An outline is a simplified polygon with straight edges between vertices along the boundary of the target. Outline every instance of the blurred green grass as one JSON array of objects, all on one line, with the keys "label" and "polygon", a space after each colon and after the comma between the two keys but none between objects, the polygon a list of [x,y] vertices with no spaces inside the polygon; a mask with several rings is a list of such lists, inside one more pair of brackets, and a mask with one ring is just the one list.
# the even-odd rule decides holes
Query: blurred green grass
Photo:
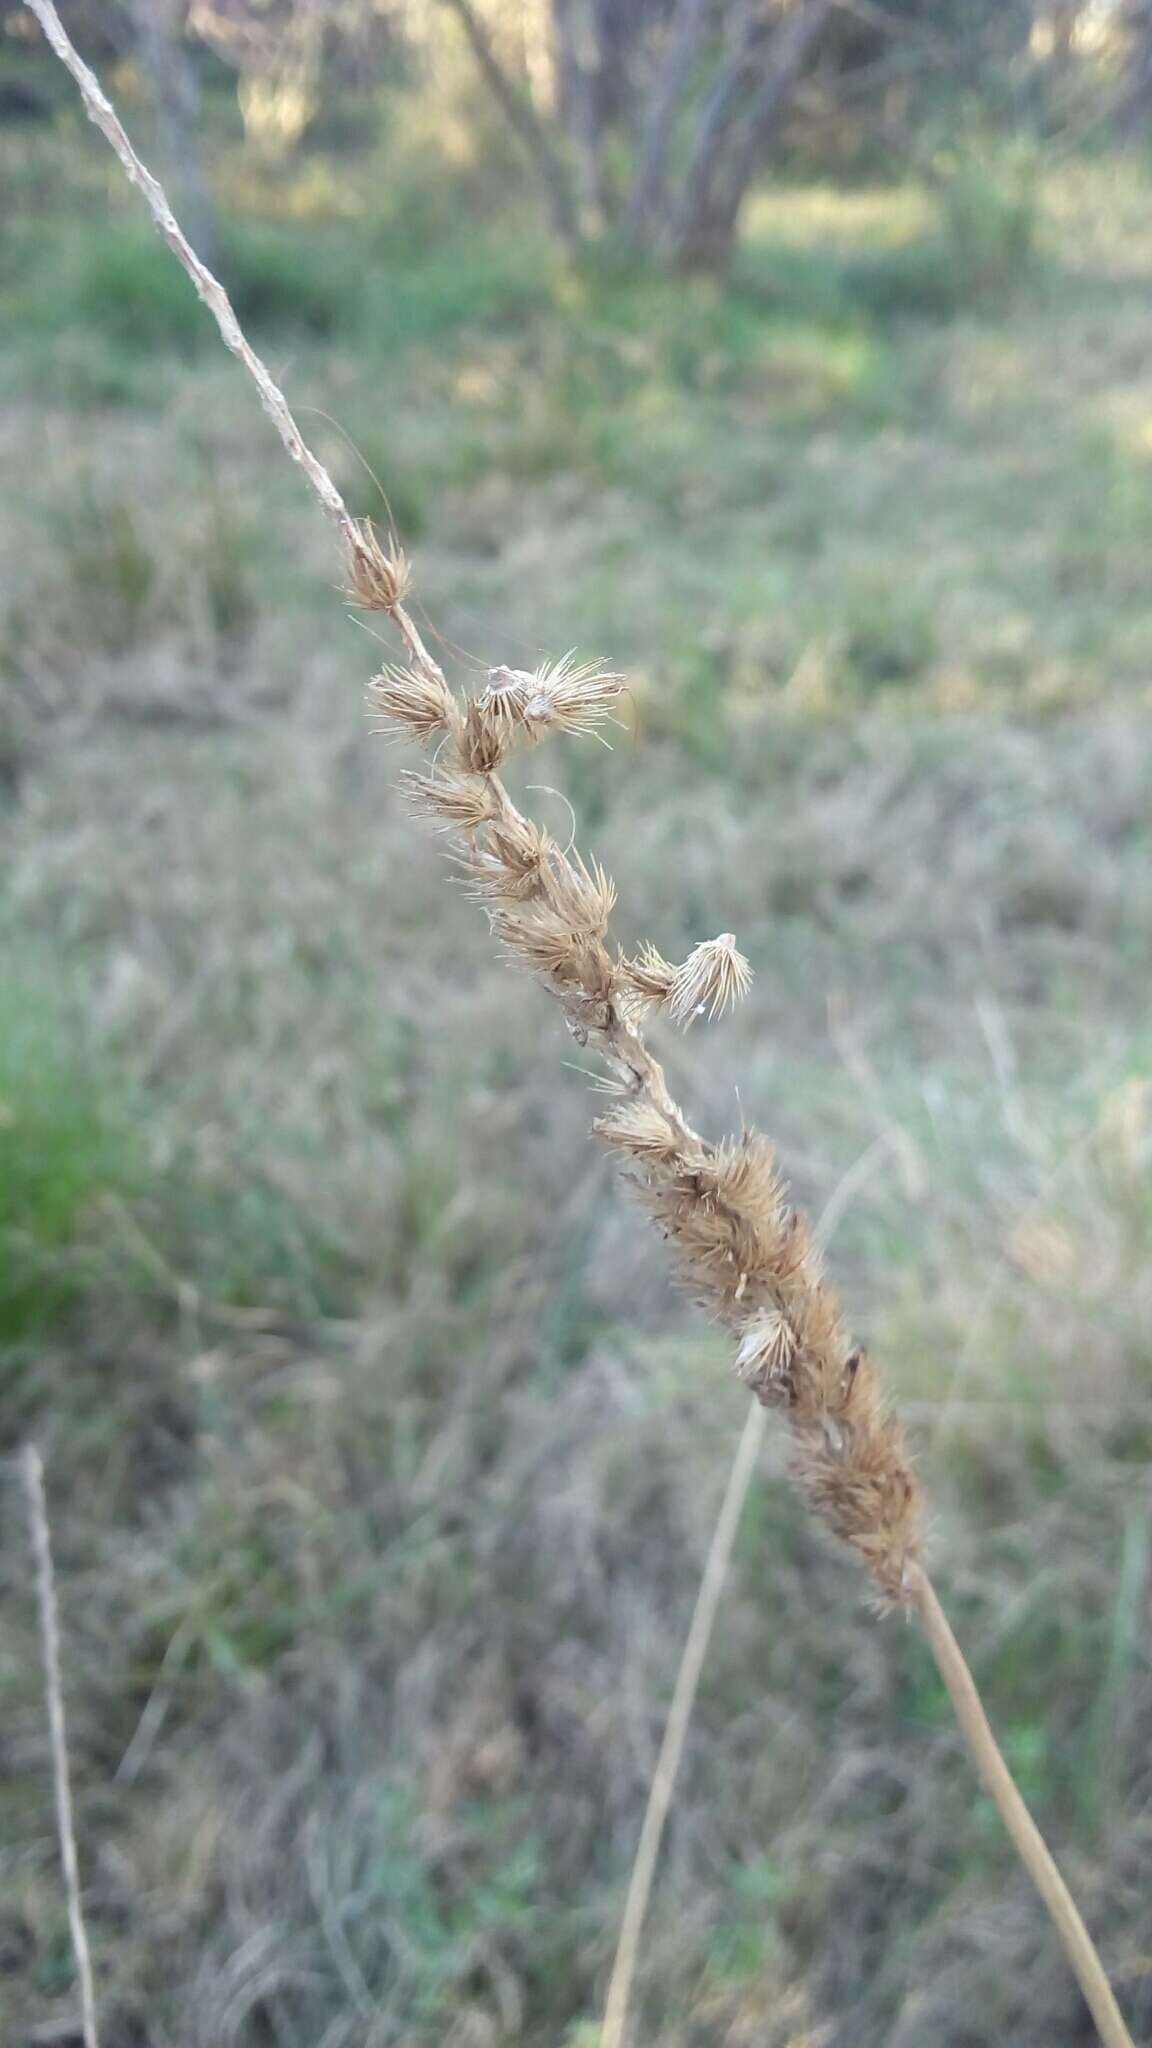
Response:
[{"label": "blurred green grass", "polygon": [[65,1310],[82,1289],[82,1257],[96,1210],[109,1195],[123,1197],[139,1184],[141,1159],[131,1094],[93,1040],[73,985],[40,944],[29,946],[4,933],[5,973],[0,1001],[0,1344],[24,1338]]}]

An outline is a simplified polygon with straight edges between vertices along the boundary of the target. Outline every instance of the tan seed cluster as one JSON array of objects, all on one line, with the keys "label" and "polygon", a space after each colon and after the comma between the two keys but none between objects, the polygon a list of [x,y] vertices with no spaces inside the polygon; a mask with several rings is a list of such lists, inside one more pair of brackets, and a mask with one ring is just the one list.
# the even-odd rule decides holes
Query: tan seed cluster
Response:
[{"label": "tan seed cluster", "polygon": [[667,997],[668,1008],[674,1020],[685,1025],[705,1012],[713,1018],[731,1007],[749,991],[752,979],[750,966],[737,949],[734,935],[727,933],[697,946],[674,974]]},{"label": "tan seed cluster", "polygon": [[817,1514],[865,1561],[885,1602],[903,1601],[918,1545],[922,1503],[900,1428],[885,1404],[876,1368],[847,1332],[806,1221],[791,1207],[768,1141],[751,1131],[721,1144],[708,1143],[687,1124],[638,1026],[645,1008],[662,1009],[676,1024],[722,1013],[748,991],[752,973],[730,932],[696,946],[678,966],[649,944],[627,958],[609,940],[615,885],[599,864],[563,849],[514,805],[497,773],[510,754],[556,730],[593,732],[622,692],[621,678],[569,658],[531,673],[497,666],[469,699],[451,690],[397,606],[393,613],[408,645],[409,667],[385,669],[372,686],[372,701],[391,729],[400,729],[434,753],[432,770],[404,778],[412,804],[456,835],[456,860],[504,952],[543,983],[562,1008],[573,1036],[600,1054],[616,1101],[594,1126],[599,1137],[628,1162],[629,1180],[676,1252],[694,1297],[736,1338],[736,1371],[760,1401],[785,1415],[795,1436],[797,1478]]},{"label": "tan seed cluster", "polygon": [[398,545],[383,546],[370,519],[346,522],[348,577],[345,593],[358,608],[394,613],[398,605],[402,605],[411,588],[411,571],[407,557]]}]

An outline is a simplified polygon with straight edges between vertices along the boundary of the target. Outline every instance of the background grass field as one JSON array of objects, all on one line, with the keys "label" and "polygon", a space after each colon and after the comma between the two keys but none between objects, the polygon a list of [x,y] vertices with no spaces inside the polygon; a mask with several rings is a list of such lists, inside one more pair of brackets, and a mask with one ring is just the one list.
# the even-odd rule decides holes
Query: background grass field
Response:
[{"label": "background grass field", "polygon": [[[673,1295],[665,1261],[585,1138],[590,1102],[548,1004],[513,979],[394,788],[400,758],[367,729],[362,684],[382,652],[345,613],[328,539],[197,304],[76,116],[0,136],[0,944],[0,1337],[8,1447],[34,1429],[48,1459],[89,1914],[109,2048],[547,2048],[588,2043],[677,1655],[743,1407],[723,1346]],[[1138,2037],[1152,2033],[1152,1669],[1148,1651],[1152,1336],[1152,181],[1139,159],[1027,156],[975,137],[932,174],[841,186],[796,175],[757,196],[739,269],[727,286],[556,258],[509,178],[429,156],[417,127],[351,159],[321,146],[275,175],[218,139],[228,282],[357,510],[397,521],[443,649],[468,673],[579,649],[627,667],[629,727],[610,752],[574,741],[532,765],[533,806],[564,830],[562,790],[622,889],[621,933],[676,950],[730,926],[758,972],[740,1017],[666,1046],[674,1084],[713,1132],[747,1117],[775,1134],[865,1337],[891,1366],[933,1501],[936,1568],[1012,1763],[1081,1896]],[[694,1728],[646,1953],[641,2040],[668,2048],[1041,2048],[1093,2038],[1039,1909],[972,1777],[923,1646],[899,1622],[870,1619],[854,1571],[798,1516],[774,1445],[751,1497]],[[0,2011],[14,2043],[78,2040],[19,1500],[6,1488]]]}]

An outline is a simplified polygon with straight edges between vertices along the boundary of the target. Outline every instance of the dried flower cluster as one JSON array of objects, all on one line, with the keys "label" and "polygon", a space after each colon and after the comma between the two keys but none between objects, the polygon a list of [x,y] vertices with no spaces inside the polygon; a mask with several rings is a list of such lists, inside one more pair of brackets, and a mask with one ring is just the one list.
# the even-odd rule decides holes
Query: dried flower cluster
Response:
[{"label": "dried flower cluster", "polygon": [[404,565],[393,566],[373,536],[372,571],[361,578],[361,601],[388,611],[406,640],[408,666],[386,667],[371,685],[371,702],[385,724],[430,749],[432,769],[404,778],[412,805],[455,836],[456,856],[504,951],[541,981],[560,1004],[573,1037],[601,1056],[615,1102],[594,1124],[598,1137],[628,1161],[630,1179],[661,1230],[674,1244],[692,1293],[737,1340],[736,1371],[760,1401],[786,1415],[794,1433],[798,1479],[815,1511],[864,1559],[886,1603],[903,1601],[917,1547],[922,1502],[899,1425],[885,1404],[875,1366],[847,1334],[838,1302],[825,1283],[809,1224],[790,1204],[769,1143],[753,1131],[716,1145],[696,1134],[676,1104],[640,1030],[646,1011],[662,1010],[679,1025],[722,1011],[747,992],[752,974],[729,932],[699,945],[677,966],[649,945],[627,958],[609,940],[615,886],[599,865],[563,848],[514,805],[497,773],[512,751],[558,730],[592,734],[611,716],[623,687],[620,677],[569,658],[534,672],[494,667],[482,688],[467,699],[451,689],[403,610]]}]

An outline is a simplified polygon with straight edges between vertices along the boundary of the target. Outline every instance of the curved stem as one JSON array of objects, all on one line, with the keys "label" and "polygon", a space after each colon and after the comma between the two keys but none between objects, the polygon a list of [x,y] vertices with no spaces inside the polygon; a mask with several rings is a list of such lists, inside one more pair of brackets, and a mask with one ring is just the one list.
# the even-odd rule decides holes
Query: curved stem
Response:
[{"label": "curved stem", "polygon": [[1012,1842],[1047,1909],[1106,2048],[1135,2048],[1094,1944],[1054,1860],[1009,1771],[991,1729],[972,1675],[928,1576],[919,1564],[909,1566],[908,1587],[911,1600],[922,1622],[939,1671],[950,1694],[959,1725],[985,1786],[995,1803]]}]

